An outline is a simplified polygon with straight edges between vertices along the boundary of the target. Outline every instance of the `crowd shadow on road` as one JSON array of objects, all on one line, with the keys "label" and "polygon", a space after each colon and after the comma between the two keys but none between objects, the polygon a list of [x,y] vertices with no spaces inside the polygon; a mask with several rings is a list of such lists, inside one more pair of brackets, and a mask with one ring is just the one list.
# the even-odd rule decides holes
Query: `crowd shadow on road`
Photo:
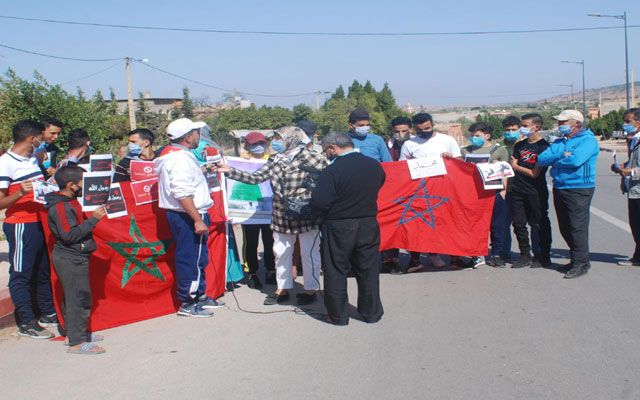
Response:
[{"label": "crowd shadow on road", "polygon": [[8,262],[9,260],[8,256],[8,252],[0,252],[0,262]]},{"label": "crowd shadow on road", "polygon": [[[630,257],[626,255],[614,254],[608,253],[590,252],[589,256],[591,263],[597,262],[610,264],[616,266],[619,261],[626,260]],[[570,262],[570,258],[569,249],[551,249],[551,257],[557,259],[561,259],[560,263],[555,263],[547,269],[556,269],[560,266]]]}]

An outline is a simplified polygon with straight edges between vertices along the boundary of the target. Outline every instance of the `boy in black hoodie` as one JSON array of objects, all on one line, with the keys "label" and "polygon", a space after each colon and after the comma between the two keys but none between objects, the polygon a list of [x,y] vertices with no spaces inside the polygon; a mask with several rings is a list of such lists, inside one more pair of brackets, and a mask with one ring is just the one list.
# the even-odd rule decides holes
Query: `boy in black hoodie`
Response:
[{"label": "boy in black hoodie", "polygon": [[89,219],[85,218],[77,198],[82,195],[83,175],[84,170],[80,167],[73,165],[61,167],[55,174],[55,179],[60,188],[60,192],[50,193],[45,197],[47,203],[45,207],[48,211],[48,225],[56,240],[52,254],[52,261],[63,288],[64,296],[63,309],[64,325],[69,341],[69,353],[86,354],[100,354],[106,351],[102,348],[90,342],[103,340],[101,336],[88,334],[86,330],[91,308],[91,295],[89,277],[89,259],[92,252],[96,250],[96,244],[92,237],[92,231],[100,219],[106,215],[104,207],[99,207],[94,211]]}]

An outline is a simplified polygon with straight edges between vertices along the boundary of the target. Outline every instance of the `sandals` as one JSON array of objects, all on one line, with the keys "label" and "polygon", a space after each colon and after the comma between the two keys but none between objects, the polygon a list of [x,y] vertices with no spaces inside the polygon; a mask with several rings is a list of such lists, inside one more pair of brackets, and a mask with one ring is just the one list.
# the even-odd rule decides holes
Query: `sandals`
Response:
[{"label": "sandals", "polygon": [[[104,339],[102,336],[93,334],[94,333],[87,332],[86,337],[86,342],[96,342],[103,341]],[[64,343],[65,346],[69,346],[68,337],[67,337]]]},{"label": "sandals", "polygon": [[78,354],[87,355],[93,355],[102,354],[106,352],[104,349],[100,351],[93,351],[91,350],[100,347],[90,342],[84,342],[80,347],[75,349],[69,348],[66,353]]}]

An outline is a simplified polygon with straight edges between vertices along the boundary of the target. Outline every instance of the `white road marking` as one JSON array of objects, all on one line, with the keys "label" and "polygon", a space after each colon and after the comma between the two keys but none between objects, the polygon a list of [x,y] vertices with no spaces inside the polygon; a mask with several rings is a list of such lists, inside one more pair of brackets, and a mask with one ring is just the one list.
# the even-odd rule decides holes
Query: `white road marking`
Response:
[{"label": "white road marking", "polygon": [[590,211],[592,214],[604,220],[621,229],[630,234],[631,232],[628,222],[623,221],[599,209],[595,207],[591,206]]}]

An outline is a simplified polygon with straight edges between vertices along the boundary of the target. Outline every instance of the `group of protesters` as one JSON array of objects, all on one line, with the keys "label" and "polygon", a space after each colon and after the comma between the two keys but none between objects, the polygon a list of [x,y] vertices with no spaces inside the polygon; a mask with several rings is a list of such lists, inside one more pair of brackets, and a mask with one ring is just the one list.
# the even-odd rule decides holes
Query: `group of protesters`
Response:
[{"label": "group of protesters", "polygon": [[[113,182],[129,181],[131,160],[154,161],[158,178],[160,207],[165,209],[175,249],[175,281],[180,307],[177,315],[209,318],[224,303],[206,296],[204,274],[208,259],[206,237],[210,223],[207,209],[213,205],[204,173],[224,173],[228,178],[251,185],[271,182],[273,212],[270,225],[243,226],[249,287],[260,289],[264,286],[258,276],[258,237],[262,235],[267,284],[276,284],[276,290],[265,298],[264,305],[288,304],[298,265],[304,278],[304,290],[296,296],[297,305],[304,306],[316,302],[322,269],[327,322],[338,325],[348,325],[347,277],[353,273],[358,284],[357,310],[366,322],[377,322],[384,314],[379,292],[379,273],[403,274],[423,270],[428,264],[436,268],[446,267],[448,257],[450,268],[473,269],[485,264],[497,268],[512,267],[551,268],[551,225],[548,214],[549,191],[545,173],[550,166],[559,231],[571,250],[569,263],[557,268],[569,279],[585,275],[589,269],[589,208],[594,192],[598,144],[579,111],[565,110],[555,117],[561,137],[550,144],[541,134],[543,117],[534,113],[504,118],[501,138],[496,140],[491,124],[476,122],[469,127],[470,145],[461,148],[453,137],[436,131],[432,116],[423,112],[410,117],[399,116],[391,121],[392,136],[388,142],[370,131],[371,119],[367,110],[355,110],[349,114],[349,132],[330,132],[318,143],[316,125],[309,120],[275,130],[271,139],[256,131],[244,137],[246,157],[267,160],[257,172],[245,172],[218,161],[207,161],[207,147],[222,151],[212,139],[207,124],[183,118],[171,122],[165,131],[170,144],[156,150],[154,133],[144,128],[129,132],[128,154],[116,165]],[[0,157],[0,209],[7,209],[3,229],[9,243],[10,276],[9,287],[19,323],[19,335],[47,339],[54,335],[45,328],[59,325],[49,284],[51,264],[61,280],[65,297],[63,311],[70,353],[99,354],[106,351],[95,343],[103,337],[85,332],[92,302],[88,274],[90,253],[96,248],[90,233],[106,212],[101,206],[89,216],[82,213],[77,197],[82,194],[82,165],[91,152],[91,139],[86,131],[76,128],[67,135],[68,153],[61,158],[55,142],[64,125],[51,117],[40,121],[21,121],[13,127],[13,147]],[[488,156],[489,162],[508,162],[515,176],[503,180],[503,188],[496,190],[490,228],[490,253],[467,257],[429,253],[424,263],[420,253],[411,251],[408,265],[400,266],[399,249],[380,250],[380,232],[377,220],[377,194],[387,178],[380,163],[428,157],[463,158],[470,154]],[[629,195],[629,217],[637,249],[625,265],[640,265],[640,149],[640,109],[626,110],[624,129],[629,136],[629,162],[611,168],[624,177]],[[48,221],[40,221],[40,206],[30,194],[35,179],[56,181],[60,191],[46,196]],[[57,239],[50,263],[41,224],[46,222]],[[511,260],[511,228],[517,239],[520,257]]]}]

